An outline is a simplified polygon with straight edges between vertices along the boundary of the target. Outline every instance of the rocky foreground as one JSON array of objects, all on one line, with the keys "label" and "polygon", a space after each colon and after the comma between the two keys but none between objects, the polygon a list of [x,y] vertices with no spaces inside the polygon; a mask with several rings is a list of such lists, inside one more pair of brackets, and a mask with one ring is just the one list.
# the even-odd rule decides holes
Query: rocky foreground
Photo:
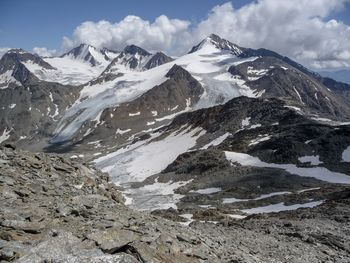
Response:
[{"label": "rocky foreground", "polygon": [[14,261],[21,262],[204,262],[350,262],[350,188],[345,188],[334,194],[320,206],[310,209],[300,209],[296,211],[251,216],[241,220],[222,218],[216,223],[195,221],[188,226],[159,217],[134,211],[124,206],[124,199],[116,186],[109,182],[108,176],[81,164],[57,155],[37,154],[16,150],[9,145],[0,149],[0,227],[0,262]]}]

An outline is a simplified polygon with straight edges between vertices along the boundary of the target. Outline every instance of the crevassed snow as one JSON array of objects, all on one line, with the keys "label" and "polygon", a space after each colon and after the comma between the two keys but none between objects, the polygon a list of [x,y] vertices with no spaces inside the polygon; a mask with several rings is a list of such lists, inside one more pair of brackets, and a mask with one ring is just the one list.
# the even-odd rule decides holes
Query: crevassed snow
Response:
[{"label": "crevassed snow", "polygon": [[201,148],[202,149],[207,149],[212,146],[216,146],[221,144],[227,137],[231,135],[232,134],[228,132],[219,137],[215,139]]},{"label": "crevassed snow", "polygon": [[322,163],[319,159],[319,158],[318,154],[317,156],[313,155],[314,156],[307,156],[299,157],[298,160],[302,163],[306,163],[310,162],[313,165],[318,165]]},{"label": "crevassed snow", "polygon": [[322,204],[325,201],[323,200],[319,201],[317,201],[301,204],[296,204],[287,206],[282,202],[277,204],[273,204],[261,207],[259,207],[248,209],[240,210],[243,212],[249,214],[254,214],[267,213],[284,211],[288,211],[295,210],[301,208],[310,208],[315,207]]},{"label": "crevassed snow", "polygon": [[196,145],[197,138],[203,135],[206,132],[200,128],[191,129],[191,127],[187,127],[174,132],[163,139],[158,141],[157,140],[136,143],[125,148],[122,148],[115,152],[95,160],[97,167],[109,173],[115,183],[120,184],[137,181],[141,181],[152,175],[160,172],[164,169],[180,155]]},{"label": "crevassed snow", "polygon": [[0,137],[0,143],[4,142],[5,141],[10,138],[10,134],[11,130],[7,130],[7,128],[5,128],[5,129]]},{"label": "crevassed snow", "polygon": [[214,188],[207,188],[195,190],[189,191],[192,192],[202,194],[211,194],[216,193],[222,191],[222,188],[212,187]]},{"label": "crevassed snow", "polygon": [[350,162],[350,146],[349,146],[343,151],[342,156],[342,161],[346,162]]},{"label": "crevassed snow", "polygon": [[46,69],[37,64],[36,64],[31,61],[22,62],[35,76],[42,80],[52,82],[57,82],[65,85],[69,84],[74,85],[78,85],[83,84],[96,77],[104,70],[103,66],[92,67],[89,63],[78,60],[68,57],[57,57],[53,58],[44,58],[45,61],[56,69]]},{"label": "crevassed snow", "polygon": [[260,160],[259,158],[251,156],[247,154],[242,153],[225,151],[225,154],[228,161],[241,163],[239,164],[247,166],[266,167],[283,169],[290,173],[305,177],[312,177],[324,181],[332,183],[337,183],[350,184],[350,176],[340,173],[331,171],[326,168],[322,167],[309,167],[311,168],[298,167],[293,164],[281,164],[267,163]]}]

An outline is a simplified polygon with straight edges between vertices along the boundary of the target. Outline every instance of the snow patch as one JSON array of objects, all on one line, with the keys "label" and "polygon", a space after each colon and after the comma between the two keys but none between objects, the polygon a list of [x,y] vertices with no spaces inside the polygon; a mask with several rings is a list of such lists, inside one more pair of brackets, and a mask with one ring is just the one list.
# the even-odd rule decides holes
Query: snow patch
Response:
[{"label": "snow patch", "polygon": [[259,135],[259,137],[250,141],[251,142],[247,145],[250,146],[256,145],[262,142],[267,141],[271,139],[271,136],[269,135],[264,134],[266,135]]},{"label": "snow patch", "polygon": [[318,154],[317,156],[307,156],[299,157],[298,160],[302,163],[311,163],[311,165],[318,165],[322,163],[319,159],[319,158]]},{"label": "snow patch", "polygon": [[343,151],[342,156],[342,161],[346,162],[350,162],[350,146],[349,146]]},{"label": "snow patch", "polygon": [[131,129],[122,130],[118,128],[116,132],[116,134],[118,134],[122,135],[131,131]]},{"label": "snow patch", "polygon": [[317,201],[301,204],[296,204],[287,206],[282,202],[277,204],[273,204],[265,206],[248,209],[240,210],[243,212],[249,214],[271,213],[274,212],[287,211],[296,210],[300,208],[312,208],[322,204],[325,201],[323,200],[319,201]]},{"label": "snow patch", "polygon": [[130,117],[134,116],[138,116],[142,113],[141,112],[137,112],[135,113],[129,113],[129,116],[132,116]]},{"label": "snow patch", "polygon": [[5,128],[5,129],[0,137],[0,143],[4,142],[5,141],[10,138],[10,133],[12,130],[13,129],[7,130],[7,128]]},{"label": "snow patch", "polygon": [[227,137],[231,135],[231,133],[227,132],[229,133],[226,133],[219,137],[215,139],[201,148],[202,149],[207,149],[212,146],[216,146],[221,144]]},{"label": "snow patch", "polygon": [[350,184],[350,176],[340,173],[331,171],[326,168],[322,167],[313,167],[309,168],[299,167],[293,164],[278,164],[262,162],[259,158],[251,156],[247,154],[234,152],[225,151],[226,159],[232,162],[237,162],[245,166],[267,167],[274,168],[283,169],[292,174],[295,174],[304,177],[312,177],[326,182],[335,183]]},{"label": "snow patch", "polygon": [[290,194],[291,194],[291,192],[287,192],[286,191],[282,192],[277,192],[266,194],[260,195],[259,197],[252,199],[246,199],[228,198],[223,198],[223,204],[227,204],[239,202],[244,202],[254,200],[260,200],[275,196]]},{"label": "snow patch", "polygon": [[222,188],[218,188],[214,187],[216,188],[209,188],[194,190],[189,191],[192,192],[202,194],[211,194],[216,193],[222,191]]},{"label": "snow patch", "polygon": [[206,132],[200,128],[191,129],[191,127],[187,127],[176,131],[161,140],[146,141],[142,141],[116,151],[98,159],[95,162],[98,168],[102,169],[103,172],[108,172],[111,176],[113,181],[118,184],[136,181],[142,181],[151,175],[159,173],[177,158],[177,156],[187,151],[196,145],[196,140]]},{"label": "snow patch", "polygon": [[246,118],[242,120],[241,125],[242,128],[246,127],[250,125],[250,121],[251,117],[246,117]]}]

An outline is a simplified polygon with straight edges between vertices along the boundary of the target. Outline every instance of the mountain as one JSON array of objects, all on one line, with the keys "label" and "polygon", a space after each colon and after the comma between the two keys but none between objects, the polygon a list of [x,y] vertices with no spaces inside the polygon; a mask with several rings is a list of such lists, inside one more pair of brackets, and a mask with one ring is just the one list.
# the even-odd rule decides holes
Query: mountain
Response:
[{"label": "mountain", "polygon": [[[0,178],[1,198],[4,204],[0,209],[1,240],[0,258],[7,261],[15,259],[24,262],[51,260],[86,261],[86,256],[96,261],[127,260],[131,262],[256,262],[269,261],[314,262],[347,260],[349,238],[346,232],[349,220],[350,150],[350,104],[349,85],[319,75],[287,57],[269,50],[241,47],[212,33],[187,53],[175,59],[160,52],[152,53],[134,45],[127,46],[119,53],[82,44],[60,57],[43,58],[20,49],[10,50],[0,60],[0,165],[3,174]],[[50,154],[24,152],[17,148]],[[124,206],[147,212],[142,214]]]},{"label": "mountain", "polygon": [[121,53],[117,56],[107,68],[104,72],[110,73],[114,71],[120,70],[120,65],[128,69],[140,71],[147,70],[166,63],[173,61],[173,59],[161,52],[157,52],[156,54],[152,54],[145,50],[137,46],[133,45],[130,45],[125,47]]},{"label": "mountain", "polygon": [[47,65],[43,67],[43,63],[36,63],[34,60],[22,61],[28,70],[41,80],[51,82],[56,82],[65,85],[81,85],[99,76],[107,66],[119,53],[108,49],[103,49],[99,50],[96,48],[86,44],[82,44],[59,57],[51,57],[39,58]]},{"label": "mountain", "polygon": [[337,81],[345,83],[349,85],[350,85],[350,70],[339,70],[335,71],[321,71],[318,73],[324,77],[333,79]]},{"label": "mountain", "polygon": [[68,57],[90,63],[93,66],[95,66],[103,64],[105,65],[117,56],[118,56],[118,52],[112,51],[108,49],[103,49],[99,50],[96,48],[90,45],[84,44],[82,44],[77,47],[74,48],[68,52],[60,56],[62,58]]},{"label": "mountain", "polygon": [[75,101],[79,92],[79,88],[69,86],[65,86],[58,83],[40,81],[27,67],[27,65],[35,65],[47,70],[55,70],[51,65],[38,56],[29,53],[23,50],[18,49],[8,51],[0,60],[0,118],[1,122],[0,127],[2,134],[0,137],[0,143],[10,136],[20,145],[24,145],[29,148],[40,149],[45,145],[45,140],[53,130],[52,130],[61,113]]},{"label": "mountain", "polygon": [[209,36],[197,45],[192,48],[189,53],[193,53],[203,48],[208,47],[213,47],[219,50],[222,50],[229,51],[233,54],[237,56],[241,56],[245,49],[240,47],[237,45],[232,43],[227,40],[220,38],[218,35],[212,34]]},{"label": "mountain", "polygon": [[[255,212],[255,208],[267,207],[265,211],[271,212],[275,209],[294,209],[322,204],[324,200],[344,190],[350,184],[348,150],[350,143],[349,131],[350,103],[344,84],[324,78],[286,57],[265,49],[253,49],[241,47],[215,35],[211,35],[192,48],[191,52],[173,59],[160,52],[154,54],[134,45],[127,46],[113,58],[102,56],[109,52],[105,49],[98,50],[84,44],[59,58],[42,58],[35,56],[27,60],[19,58],[24,54],[19,54],[10,62],[11,52],[5,55],[0,62],[3,72],[3,87],[0,91],[2,105],[0,134],[2,143],[12,143],[26,149],[59,153],[88,162],[110,175],[114,183],[120,185],[129,205],[141,210],[150,210],[170,219],[178,213],[194,216],[195,220],[214,220],[222,215],[243,218]],[[56,72],[55,79],[77,81],[83,84],[73,86],[49,81],[48,72]],[[78,67],[74,74],[68,69],[74,65],[83,65],[95,74],[83,74],[83,67]],[[216,212],[207,213],[209,207],[215,207]],[[43,75],[33,70],[35,64]],[[8,71],[18,68],[16,75]]]}]

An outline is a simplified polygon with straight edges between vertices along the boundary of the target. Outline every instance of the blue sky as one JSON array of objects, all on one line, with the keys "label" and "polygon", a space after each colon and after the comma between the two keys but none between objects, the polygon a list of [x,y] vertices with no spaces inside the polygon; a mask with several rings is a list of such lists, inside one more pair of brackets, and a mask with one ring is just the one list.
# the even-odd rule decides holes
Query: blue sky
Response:
[{"label": "blue sky", "polygon": [[350,0],[231,0],[150,0],[146,1],[134,0],[123,1],[107,0],[0,0],[0,56],[7,48],[20,47],[44,55],[58,54],[82,43],[86,43],[99,47],[105,47],[120,50],[127,44],[139,45],[151,51],[159,50],[175,56],[180,55],[211,33],[215,33],[241,46],[257,48],[262,47],[276,51],[314,69],[337,68],[350,68]]},{"label": "blue sky", "polygon": [[[21,47],[30,50],[36,46],[45,46],[49,48],[58,48],[62,41],[62,36],[70,36],[75,28],[84,21],[92,21],[107,20],[113,22],[121,21],[126,15],[135,15],[151,21],[160,15],[164,14],[171,18],[176,18],[188,20],[195,22],[200,20],[206,16],[208,12],[213,6],[227,2],[227,1],[212,0],[208,1],[198,0],[178,0],[174,1],[154,0],[145,1],[135,0],[122,1],[110,0],[58,0],[54,1],[50,0],[0,0],[0,7],[1,12],[0,21],[0,46],[7,47]],[[239,7],[250,1],[244,0],[233,1],[235,7]]]}]

